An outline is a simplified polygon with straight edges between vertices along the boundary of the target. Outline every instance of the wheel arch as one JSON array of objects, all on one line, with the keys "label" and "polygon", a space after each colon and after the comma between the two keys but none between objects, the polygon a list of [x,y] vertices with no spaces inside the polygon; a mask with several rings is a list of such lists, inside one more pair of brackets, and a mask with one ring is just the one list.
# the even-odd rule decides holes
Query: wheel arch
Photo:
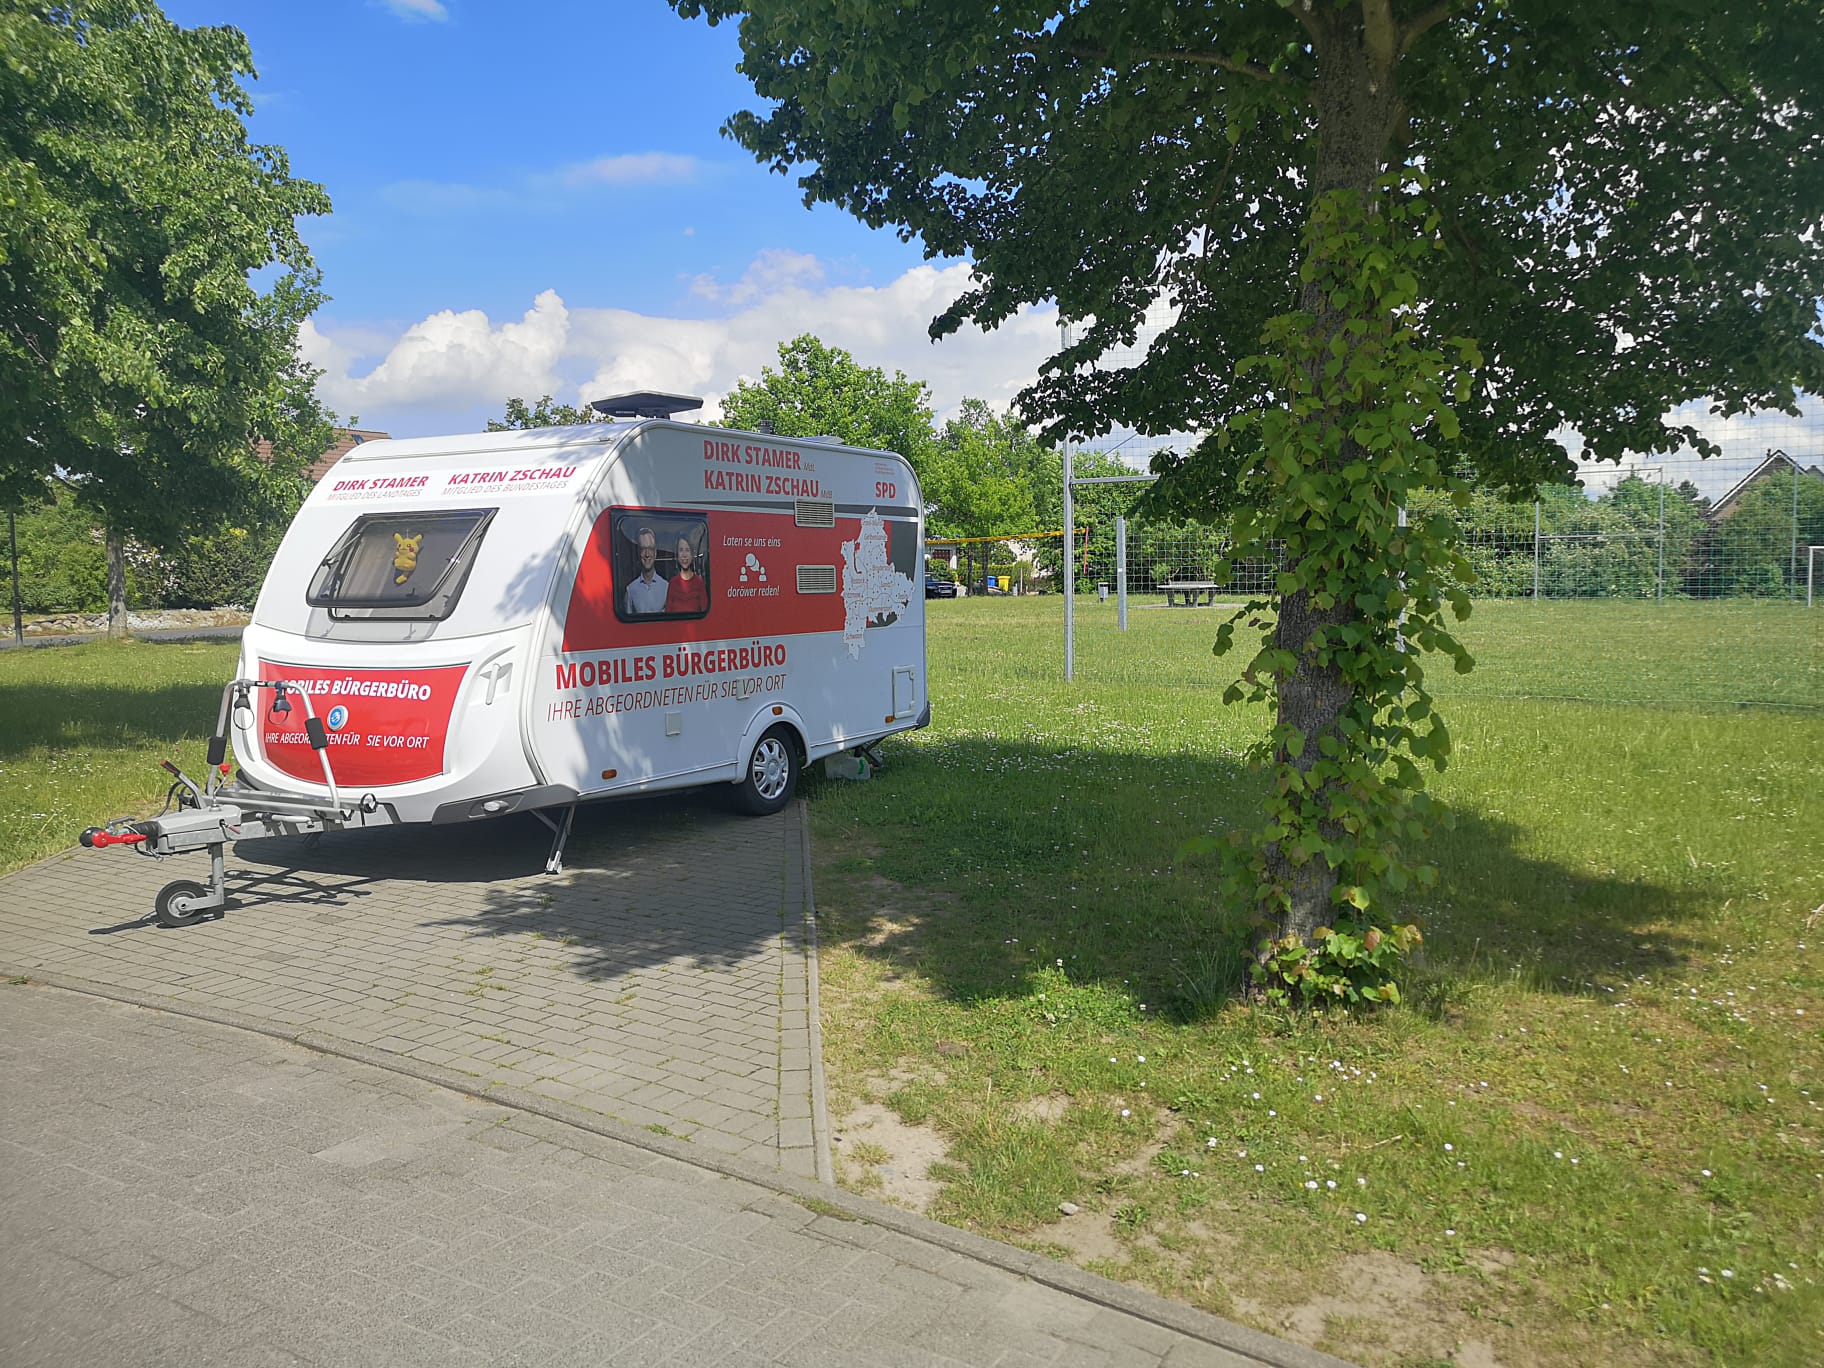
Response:
[{"label": "wheel arch", "polygon": [[757,743],[766,732],[776,726],[783,724],[791,735],[801,769],[807,764],[808,746],[807,730],[802,718],[791,705],[773,700],[759,708],[746,724],[735,759],[743,773]]}]

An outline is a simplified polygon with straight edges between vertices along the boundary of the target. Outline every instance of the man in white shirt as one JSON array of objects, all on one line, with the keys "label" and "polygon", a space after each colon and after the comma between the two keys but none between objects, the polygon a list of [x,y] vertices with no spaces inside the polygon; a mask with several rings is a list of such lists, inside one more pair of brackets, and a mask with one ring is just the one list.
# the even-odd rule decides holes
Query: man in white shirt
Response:
[{"label": "man in white shirt", "polygon": [[628,587],[626,593],[626,610],[629,615],[661,613],[665,610],[668,588],[668,581],[656,574],[656,536],[650,528],[640,528],[638,534],[638,542],[641,573]]}]

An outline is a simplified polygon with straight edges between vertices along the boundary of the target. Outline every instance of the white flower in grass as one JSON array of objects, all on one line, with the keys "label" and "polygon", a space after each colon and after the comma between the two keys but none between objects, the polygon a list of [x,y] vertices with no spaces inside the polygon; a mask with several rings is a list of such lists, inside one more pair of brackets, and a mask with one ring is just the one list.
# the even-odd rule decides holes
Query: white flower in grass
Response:
[{"label": "white flower in grass", "polygon": [[1358,1176],[1355,1181],[1358,1187],[1367,1187],[1367,1179],[1364,1177]]},{"label": "white flower in grass", "polygon": [[1731,1279],[1735,1276],[1733,1270],[1725,1268],[1720,1271],[1721,1276],[1726,1279]]},{"label": "white flower in grass", "polygon": [[1453,1237],[1457,1234],[1454,1228],[1446,1228],[1445,1232],[1444,1232],[1447,1237]]},{"label": "white flower in grass", "polygon": [[1336,1180],[1326,1180],[1326,1185],[1327,1189],[1334,1190],[1337,1186]]},{"label": "white flower in grass", "polygon": [[1137,1056],[1137,1061],[1143,1065],[1146,1061],[1146,1057],[1142,1055]]},{"label": "white flower in grass", "polygon": [[1554,1150],[1553,1155],[1554,1159],[1561,1159],[1564,1157],[1561,1151]]},{"label": "white flower in grass", "polygon": [[1708,1169],[1701,1170],[1701,1176],[1707,1179],[1713,1176],[1712,1171]]},{"label": "white flower in grass", "polygon": [[1357,1212],[1354,1217],[1356,1223],[1365,1223],[1368,1218],[1365,1213]]},{"label": "white flower in grass", "polygon": [[1307,1190],[1314,1191],[1318,1189],[1318,1183],[1314,1180],[1307,1180],[1304,1184],[1304,1186]]},{"label": "white flower in grass", "polygon": [[1447,1152],[1454,1152],[1454,1144],[1447,1142],[1443,1145],[1443,1149]]},{"label": "white flower in grass", "polygon": [[1258,1163],[1254,1165],[1254,1170],[1258,1173],[1264,1173],[1264,1165]]},{"label": "white flower in grass", "polygon": [[1218,1144],[1217,1138],[1211,1135],[1206,1142],[1206,1147],[1212,1149],[1216,1148]]},{"label": "white flower in grass", "polygon": [[1132,1114],[1129,1108],[1122,1108],[1119,1115],[1123,1118],[1127,1118]]}]

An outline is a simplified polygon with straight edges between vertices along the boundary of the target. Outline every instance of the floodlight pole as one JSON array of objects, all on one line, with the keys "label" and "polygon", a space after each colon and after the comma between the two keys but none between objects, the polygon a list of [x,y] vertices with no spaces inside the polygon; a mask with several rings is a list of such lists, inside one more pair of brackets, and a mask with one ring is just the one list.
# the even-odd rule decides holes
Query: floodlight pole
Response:
[{"label": "floodlight pole", "polygon": [[16,643],[23,644],[22,614],[21,605],[18,554],[16,534],[16,510],[8,510],[11,570],[13,630]]},{"label": "floodlight pole", "polygon": [[1118,625],[1120,631],[1125,632],[1128,628],[1128,617],[1127,521],[1124,515],[1116,518],[1116,558]]},{"label": "floodlight pole", "polygon": [[[1063,489],[1064,539],[1063,571],[1064,605],[1064,677],[1067,682],[1074,679],[1074,524],[1073,485],[1074,447],[1072,438],[1066,433],[1063,454]],[[1071,344],[1071,331],[1068,323],[1061,323],[1062,346],[1067,350]]]},{"label": "floodlight pole", "polygon": [[1796,598],[1797,564],[1797,552],[1799,544],[1800,484],[1800,466],[1798,461],[1788,458],[1793,470],[1792,495],[1792,554],[1790,559],[1792,571],[1792,586],[1790,597]]},{"label": "floodlight pole", "polygon": [[1666,519],[1665,513],[1666,501],[1666,490],[1665,473],[1662,468],[1659,486],[1659,528],[1657,599],[1663,602],[1665,581]]},{"label": "floodlight pole", "polygon": [[1808,545],[1807,550],[1807,587],[1806,606],[1808,610],[1813,606],[1817,559],[1820,552],[1824,550],[1824,545]]},{"label": "floodlight pole", "polygon": [[1540,503],[1536,498],[1535,503],[1534,569],[1532,598],[1536,605],[1540,595],[1541,520]]}]

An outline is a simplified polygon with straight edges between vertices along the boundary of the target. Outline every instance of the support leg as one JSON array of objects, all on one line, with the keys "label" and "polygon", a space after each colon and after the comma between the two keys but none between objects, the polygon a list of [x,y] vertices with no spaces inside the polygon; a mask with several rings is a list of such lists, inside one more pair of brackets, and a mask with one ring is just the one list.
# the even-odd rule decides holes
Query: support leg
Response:
[{"label": "support leg", "polygon": [[576,805],[571,803],[565,807],[560,818],[554,819],[542,810],[535,810],[534,815],[554,832],[554,841],[544,869],[547,874],[557,874],[562,872],[562,857],[573,823]]}]

